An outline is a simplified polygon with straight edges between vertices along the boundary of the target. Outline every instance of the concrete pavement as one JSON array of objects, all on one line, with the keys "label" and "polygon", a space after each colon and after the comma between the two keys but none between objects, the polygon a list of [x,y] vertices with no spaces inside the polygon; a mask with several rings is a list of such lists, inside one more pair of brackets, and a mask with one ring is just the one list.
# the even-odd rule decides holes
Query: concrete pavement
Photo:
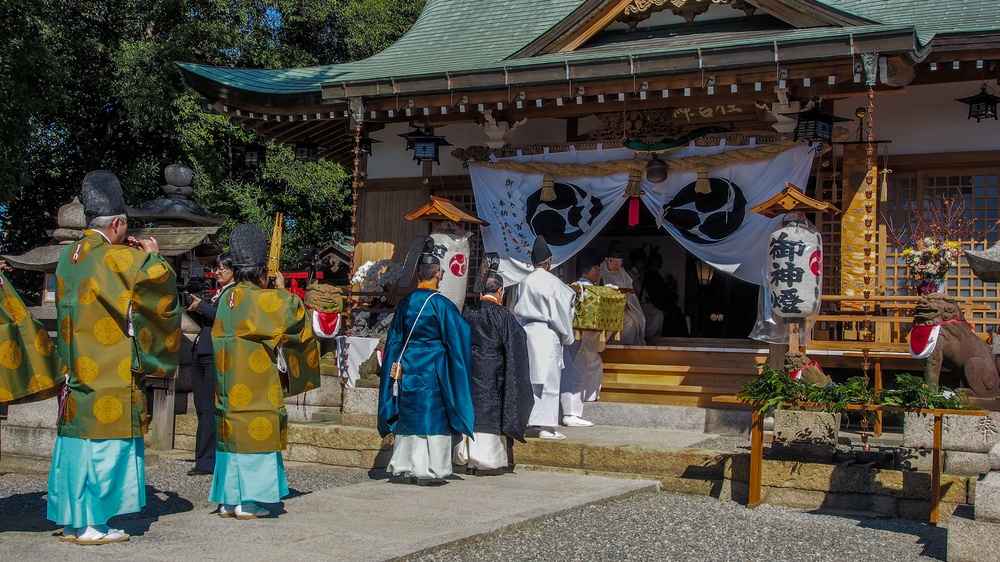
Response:
[{"label": "concrete pavement", "polygon": [[[48,531],[10,529],[0,534],[0,559],[23,561],[68,559],[79,560],[251,560],[306,557],[313,560],[376,561],[400,557],[526,523],[567,510],[657,488],[657,482],[521,470],[517,473],[491,477],[457,476],[443,486],[429,487],[398,484],[383,480],[319,490],[288,498],[275,511],[278,517],[247,521],[220,518],[212,511],[194,506],[151,518],[126,520],[119,525],[134,536],[129,542],[99,546],[82,546],[60,542]],[[17,513],[3,513],[2,518],[17,517]],[[154,496],[149,501],[169,501]]]}]

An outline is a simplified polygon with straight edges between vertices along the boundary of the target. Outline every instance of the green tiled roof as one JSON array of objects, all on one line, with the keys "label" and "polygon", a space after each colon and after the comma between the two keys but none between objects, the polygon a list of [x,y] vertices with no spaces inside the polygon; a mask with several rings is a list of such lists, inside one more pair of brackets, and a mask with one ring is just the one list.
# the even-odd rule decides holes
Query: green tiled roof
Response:
[{"label": "green tiled roof", "polygon": [[818,3],[874,21],[889,25],[909,25],[915,28],[922,43],[926,44],[936,34],[962,33],[1000,30],[1000,4],[995,0],[813,0]]},{"label": "green tiled roof", "polygon": [[493,67],[566,18],[587,0],[428,0],[425,9],[409,31],[389,48],[367,59],[344,64],[283,70],[237,69],[181,64],[182,68],[230,87],[272,94],[285,94],[317,91],[322,83],[473,70]]},{"label": "green tiled roof", "polygon": [[823,40],[842,37],[913,30],[924,45],[936,35],[983,31],[1000,31],[1000,11],[997,0],[803,0],[804,4],[819,4],[875,22],[871,25],[794,29],[780,22],[771,29],[750,28],[742,32],[713,33],[708,27],[703,34],[645,38],[637,33],[628,40],[604,42],[568,52],[521,58],[510,57],[567,18],[583,5],[594,6],[593,0],[428,0],[424,11],[409,32],[387,49],[367,59],[344,64],[281,70],[241,69],[181,64],[193,83],[211,81],[224,88],[265,95],[302,94],[318,95],[323,84],[352,83],[395,78],[552,64],[688,51],[695,49],[722,49],[773,42]]}]

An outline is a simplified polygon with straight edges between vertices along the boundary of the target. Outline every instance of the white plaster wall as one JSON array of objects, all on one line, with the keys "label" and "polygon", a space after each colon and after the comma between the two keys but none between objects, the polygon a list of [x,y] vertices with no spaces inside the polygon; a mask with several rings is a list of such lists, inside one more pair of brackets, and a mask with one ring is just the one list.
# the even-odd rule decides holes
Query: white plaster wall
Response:
[{"label": "white plaster wall", "polygon": [[[992,120],[978,122],[968,119],[968,106],[954,100],[979,93],[981,81],[963,83],[916,86],[906,88],[904,93],[877,95],[875,99],[875,134],[878,139],[892,141],[888,148],[890,155],[950,152],[962,152],[988,150],[1000,150],[1000,122]],[[868,106],[867,96],[837,100],[834,105],[835,114],[841,117],[854,119],[852,123],[844,123],[853,133],[857,129],[857,119],[853,117],[856,108]],[[995,82],[989,85],[1000,91]]]}]

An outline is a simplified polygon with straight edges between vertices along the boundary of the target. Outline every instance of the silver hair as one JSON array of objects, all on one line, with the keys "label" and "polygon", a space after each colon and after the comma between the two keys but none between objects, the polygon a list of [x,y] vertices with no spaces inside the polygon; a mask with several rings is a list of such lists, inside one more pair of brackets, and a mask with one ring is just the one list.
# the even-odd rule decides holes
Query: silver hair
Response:
[{"label": "silver hair", "polygon": [[117,214],[119,215],[99,216],[93,218],[89,220],[88,228],[94,229],[95,228],[108,228],[115,219],[119,219],[123,222],[127,222],[127,218],[126,214]]}]

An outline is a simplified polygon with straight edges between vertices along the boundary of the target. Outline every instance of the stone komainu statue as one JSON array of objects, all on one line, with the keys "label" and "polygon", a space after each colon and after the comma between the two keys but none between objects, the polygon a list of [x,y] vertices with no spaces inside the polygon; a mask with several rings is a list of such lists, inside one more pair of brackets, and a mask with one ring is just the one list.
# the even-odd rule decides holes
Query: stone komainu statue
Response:
[{"label": "stone komainu statue", "polygon": [[805,353],[795,350],[791,350],[786,353],[785,358],[784,369],[794,378],[801,378],[804,382],[819,386],[823,386],[832,381],[831,378],[825,374],[816,362],[811,360]]},{"label": "stone komainu statue", "polygon": [[1000,368],[990,346],[977,336],[965,319],[961,310],[952,297],[939,293],[933,293],[922,297],[915,308],[914,321],[914,331],[911,335],[911,351],[914,347],[913,338],[919,327],[938,327],[939,331],[936,335],[936,344],[925,360],[924,379],[927,384],[938,384],[942,367],[947,368],[959,375],[973,397],[986,398],[1000,397]]}]

